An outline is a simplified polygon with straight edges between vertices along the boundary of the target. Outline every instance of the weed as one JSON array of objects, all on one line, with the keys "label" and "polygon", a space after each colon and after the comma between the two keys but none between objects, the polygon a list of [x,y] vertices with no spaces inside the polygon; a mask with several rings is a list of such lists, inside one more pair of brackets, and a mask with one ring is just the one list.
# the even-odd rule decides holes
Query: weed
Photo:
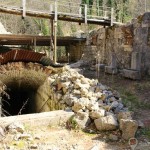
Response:
[{"label": "weed", "polygon": [[76,120],[75,121],[74,115],[70,117],[66,123],[66,128],[71,130],[72,129],[76,130],[79,129],[79,126]]},{"label": "weed", "polygon": [[141,91],[142,90],[148,90],[150,87],[150,82],[145,82],[143,83],[136,83],[135,85],[137,89]]},{"label": "weed", "polygon": [[126,89],[123,89],[120,93],[123,100],[124,105],[128,106],[129,109],[132,110],[135,108],[139,108],[140,107],[140,103],[138,97],[133,93],[131,93],[133,92]]},{"label": "weed", "polygon": [[137,136],[144,136],[148,138],[150,141],[150,128],[145,128],[138,130],[138,131],[136,135]]}]

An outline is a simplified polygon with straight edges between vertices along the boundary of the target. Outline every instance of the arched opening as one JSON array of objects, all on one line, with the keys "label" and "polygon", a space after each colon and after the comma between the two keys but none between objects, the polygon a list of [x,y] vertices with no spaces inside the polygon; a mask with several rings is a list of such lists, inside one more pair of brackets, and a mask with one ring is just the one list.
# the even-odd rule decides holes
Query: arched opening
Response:
[{"label": "arched opening", "polygon": [[5,91],[7,94],[2,95],[2,104],[1,108],[4,111],[0,112],[2,116],[8,116],[34,113],[38,113],[46,111],[51,111],[48,105],[49,100],[51,100],[51,92],[52,94],[51,88],[48,81],[48,75],[43,71],[45,67],[39,66],[42,68],[36,69],[37,64],[31,63],[29,68],[29,64],[25,64],[20,67],[19,69],[14,66],[19,63],[15,62],[3,66],[4,70],[4,72],[0,73],[0,79],[2,83],[6,85],[6,87],[7,87]]},{"label": "arched opening", "polygon": [[35,108],[34,110],[36,99],[36,93],[37,89],[33,87],[27,87],[27,85],[25,84],[18,84],[18,82],[13,82],[6,85],[7,87],[7,91],[8,96],[4,95],[3,98],[3,103],[2,107],[4,111],[4,114],[7,116],[11,115],[11,116],[15,115],[28,114],[32,113],[36,113]]}]

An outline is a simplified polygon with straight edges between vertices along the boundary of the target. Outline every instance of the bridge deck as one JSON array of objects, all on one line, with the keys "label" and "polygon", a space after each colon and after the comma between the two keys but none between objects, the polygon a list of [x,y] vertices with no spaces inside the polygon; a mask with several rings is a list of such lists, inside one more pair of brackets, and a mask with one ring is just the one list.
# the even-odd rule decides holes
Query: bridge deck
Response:
[{"label": "bridge deck", "polygon": [[[40,36],[24,35],[18,35],[4,34],[0,34],[0,45],[28,45],[45,46],[50,46],[51,37],[49,36]],[[86,38],[82,38],[70,37],[57,37],[57,45],[60,46],[66,46],[80,42],[85,42]]]},{"label": "bridge deck", "polygon": [[6,0],[8,1],[3,1],[0,5],[0,13],[5,13],[18,15],[34,17],[37,17],[49,19],[55,19],[57,18],[58,20],[74,22],[83,23],[94,24],[101,25],[110,26],[112,21],[112,15],[111,8],[92,6],[94,5],[89,6],[91,5],[82,4],[74,2],[71,3],[71,2],[59,0],[55,1],[55,0],[44,1],[42,2],[38,0],[34,1],[35,0],[29,1],[23,0],[21,3],[21,0],[17,2],[13,0]]}]

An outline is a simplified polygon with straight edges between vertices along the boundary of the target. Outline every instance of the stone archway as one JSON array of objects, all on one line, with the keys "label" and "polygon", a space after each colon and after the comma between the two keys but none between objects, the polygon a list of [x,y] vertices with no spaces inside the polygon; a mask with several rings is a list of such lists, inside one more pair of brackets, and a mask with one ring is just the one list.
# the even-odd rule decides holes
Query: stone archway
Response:
[{"label": "stone archway", "polygon": [[51,74],[55,74],[57,69],[55,69],[49,66],[45,67],[40,64],[36,63],[12,62],[13,63],[9,63],[0,66],[0,80],[5,84],[7,88],[6,92],[7,92],[8,96],[2,96],[3,100],[2,107],[7,113],[4,114],[7,115],[18,115],[18,113],[22,114],[37,113],[47,111],[62,109],[60,105],[57,105],[57,108],[55,104],[56,103],[53,96],[53,90],[50,86],[49,81],[48,83],[48,78]]}]

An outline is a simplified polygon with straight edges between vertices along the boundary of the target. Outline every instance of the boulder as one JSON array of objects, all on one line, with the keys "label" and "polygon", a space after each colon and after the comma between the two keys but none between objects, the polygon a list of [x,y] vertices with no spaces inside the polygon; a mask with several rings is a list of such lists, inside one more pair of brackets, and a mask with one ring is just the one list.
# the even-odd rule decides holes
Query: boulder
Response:
[{"label": "boulder", "polygon": [[105,115],[105,110],[104,109],[100,109],[97,111],[91,111],[90,113],[90,117],[93,119],[97,119],[101,117],[104,117]]},{"label": "boulder", "polygon": [[79,128],[83,129],[88,126],[91,122],[90,118],[89,117],[88,113],[80,111],[78,111],[74,118],[77,123],[79,127]]},{"label": "boulder", "polygon": [[98,102],[92,101],[91,100],[87,106],[88,110],[93,110],[94,111],[99,110],[99,106]]},{"label": "boulder", "polygon": [[90,79],[83,77],[81,79],[81,83],[84,84],[89,84],[90,83]]},{"label": "boulder", "polygon": [[130,140],[129,139],[134,137],[136,132],[138,128],[138,122],[135,120],[125,119],[121,119],[120,122],[120,129],[122,132],[122,138],[126,140]]},{"label": "boulder", "polygon": [[117,119],[115,116],[111,115],[108,116],[99,118],[100,119],[95,119],[94,122],[96,126],[96,128],[100,131],[107,131],[117,129],[118,126]]},{"label": "boulder", "polygon": [[119,123],[121,119],[132,119],[132,117],[131,112],[127,111],[125,112],[119,112],[117,116]]},{"label": "boulder", "polygon": [[69,106],[73,106],[74,102],[75,102],[79,99],[71,94],[67,94],[63,96],[63,101]]},{"label": "boulder", "polygon": [[87,107],[89,103],[89,99],[87,98],[83,98],[85,97],[79,99],[75,102],[74,103],[74,104],[72,108],[72,109],[74,112],[78,112],[80,109],[84,109],[86,105]]}]

